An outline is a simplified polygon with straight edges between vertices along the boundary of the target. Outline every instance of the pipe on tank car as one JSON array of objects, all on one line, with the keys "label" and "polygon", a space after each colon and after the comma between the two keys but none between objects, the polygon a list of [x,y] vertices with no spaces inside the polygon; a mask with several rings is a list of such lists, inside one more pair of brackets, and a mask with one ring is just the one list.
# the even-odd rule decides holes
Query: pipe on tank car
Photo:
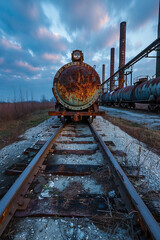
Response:
[{"label": "pipe on tank car", "polygon": [[[114,73],[114,60],[115,52],[115,48],[111,48],[111,53],[110,58],[111,56],[110,63],[110,75],[111,77]],[[113,78],[115,77],[111,78],[110,83],[110,91],[111,93],[114,89],[115,82],[115,78]]]},{"label": "pipe on tank car", "polygon": [[[120,25],[120,41],[119,56],[119,69],[125,65],[125,57],[126,41],[126,22],[121,22]],[[122,70],[119,74],[119,88],[123,88],[124,86],[124,70]]]}]

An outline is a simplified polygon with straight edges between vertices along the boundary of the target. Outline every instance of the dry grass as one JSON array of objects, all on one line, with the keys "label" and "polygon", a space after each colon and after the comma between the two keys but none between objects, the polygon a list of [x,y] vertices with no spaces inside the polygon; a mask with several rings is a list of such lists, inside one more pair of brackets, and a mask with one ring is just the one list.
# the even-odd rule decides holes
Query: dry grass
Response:
[{"label": "dry grass", "polygon": [[137,123],[132,122],[128,120],[126,120],[119,118],[112,117],[107,114],[105,114],[104,118],[120,128],[120,129],[124,131],[131,136],[142,142],[146,144],[148,148],[159,155],[160,155],[160,131],[158,130],[152,130],[145,127],[144,126]]},{"label": "dry grass", "polygon": [[[94,216],[90,218],[94,223],[97,227],[103,230],[107,233],[108,233],[108,238],[106,239],[118,239],[118,232],[124,230],[126,235],[126,238],[130,236],[134,239],[133,234],[134,223],[133,219],[133,215],[128,213],[125,207],[122,199],[120,199],[120,195],[118,190],[115,184],[113,179],[113,175],[109,165],[106,164],[103,168],[102,166],[99,170],[93,172],[91,176],[100,184],[103,186],[104,193],[105,195],[104,199],[108,207],[108,210],[100,212],[101,214],[94,215]],[[114,199],[108,197],[108,193],[111,191],[115,191],[115,195]],[[119,204],[115,205],[116,199]],[[114,236],[117,234],[117,237]]]},{"label": "dry grass", "polygon": [[14,120],[18,119],[24,116],[29,113],[35,112],[36,110],[40,110],[49,108],[54,107],[54,103],[48,102],[37,102],[31,101],[29,102],[24,102],[6,103],[0,103],[0,120],[6,120],[4,121]]},{"label": "dry grass", "polygon": [[109,213],[105,212],[107,213],[104,215],[99,216],[95,216],[92,218],[91,219],[97,227],[103,230],[109,234],[107,235],[109,235],[107,239],[119,239],[114,235],[118,234],[119,231],[125,230],[126,239],[128,239],[130,237],[133,239],[139,239],[137,238],[136,237],[136,233],[134,233],[134,216],[132,215],[122,213],[117,211],[113,213],[112,218]]},{"label": "dry grass", "polygon": [[16,120],[12,119],[12,120],[5,121],[0,119],[0,149],[9,144],[17,140],[18,140],[18,136],[23,133],[29,128],[37,125],[45,120],[49,118],[48,111],[48,110],[52,110],[50,109],[47,109],[43,110],[38,110],[31,114],[31,113],[21,117]]}]

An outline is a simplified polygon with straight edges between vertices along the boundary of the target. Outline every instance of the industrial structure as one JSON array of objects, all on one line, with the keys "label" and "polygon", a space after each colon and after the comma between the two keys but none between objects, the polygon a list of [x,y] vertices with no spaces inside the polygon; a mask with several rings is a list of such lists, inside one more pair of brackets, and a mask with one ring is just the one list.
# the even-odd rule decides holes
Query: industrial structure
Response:
[{"label": "industrial structure", "polygon": [[[148,109],[152,111],[160,111],[160,3],[159,6],[159,10],[158,33],[158,38],[147,47],[141,52],[126,64],[125,63],[126,39],[126,22],[122,22],[120,25],[120,31],[119,64],[119,69],[114,73],[114,48],[111,48],[110,73],[110,77],[105,81],[103,79],[102,84],[101,101],[103,105],[117,105],[121,107],[135,107],[135,103],[141,103],[148,104]],[[132,66],[143,58],[148,56],[148,54],[153,51],[157,51],[156,62],[156,77],[150,80],[146,77],[140,78],[132,85]],[[127,87],[127,77],[130,73],[131,79],[131,85]],[[104,91],[104,84],[106,83],[111,87],[107,87],[107,91]],[[115,78],[116,76],[119,84],[115,85]],[[125,75],[126,77],[126,85],[124,88],[125,82]],[[130,68],[127,72],[126,70]]]}]

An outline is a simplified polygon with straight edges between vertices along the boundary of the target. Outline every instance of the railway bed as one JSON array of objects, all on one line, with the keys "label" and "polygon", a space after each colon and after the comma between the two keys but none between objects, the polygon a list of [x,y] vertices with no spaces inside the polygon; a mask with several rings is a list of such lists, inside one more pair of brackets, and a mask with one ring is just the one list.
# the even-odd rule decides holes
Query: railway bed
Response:
[{"label": "railway bed", "polygon": [[135,110],[113,107],[109,107],[101,106],[100,109],[104,111],[106,111],[106,113],[112,117],[120,118],[134,122],[144,126],[150,129],[156,130],[160,130],[160,115],[152,112],[153,113],[146,111],[148,110]]},{"label": "railway bed", "polygon": [[[111,239],[115,236],[121,239],[140,239],[144,236],[158,239],[160,232],[159,226],[137,193],[124,172],[115,159],[106,145],[112,145],[112,142],[104,142],[93,126],[88,123],[67,123],[62,125],[58,122],[53,127],[57,129],[48,141],[38,141],[33,148],[26,149],[25,154],[32,159],[28,165],[16,164],[9,169],[7,174],[20,174],[16,181],[0,202],[0,211],[1,216],[0,221],[0,231],[2,235],[2,239],[16,239],[16,237],[22,238],[20,231],[23,224],[23,235],[25,232],[26,239],[42,239],[49,235],[48,239],[54,239],[53,236],[58,239],[107,239]],[[48,227],[45,232],[38,228],[34,229],[39,221]],[[25,225],[27,229],[27,221],[30,222],[33,228],[29,235],[25,229]],[[59,233],[55,230],[55,225],[60,223],[65,226]],[[133,178],[133,171],[124,169],[131,178]],[[9,221],[9,226],[6,228]]]}]

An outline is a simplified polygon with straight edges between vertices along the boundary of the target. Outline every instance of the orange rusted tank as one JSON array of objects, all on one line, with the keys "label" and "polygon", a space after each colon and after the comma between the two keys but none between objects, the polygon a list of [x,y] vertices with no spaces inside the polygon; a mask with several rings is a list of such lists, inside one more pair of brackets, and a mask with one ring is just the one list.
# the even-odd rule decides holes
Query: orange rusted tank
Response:
[{"label": "orange rusted tank", "polygon": [[93,67],[83,62],[83,55],[81,51],[77,50],[75,50],[72,54],[72,62],[65,65],[60,68],[57,72],[54,78],[53,85],[53,92],[58,102],[66,108],[73,110],[78,110],[78,111],[89,108],[91,106],[95,103],[99,96],[100,92],[100,79],[98,74]]}]

